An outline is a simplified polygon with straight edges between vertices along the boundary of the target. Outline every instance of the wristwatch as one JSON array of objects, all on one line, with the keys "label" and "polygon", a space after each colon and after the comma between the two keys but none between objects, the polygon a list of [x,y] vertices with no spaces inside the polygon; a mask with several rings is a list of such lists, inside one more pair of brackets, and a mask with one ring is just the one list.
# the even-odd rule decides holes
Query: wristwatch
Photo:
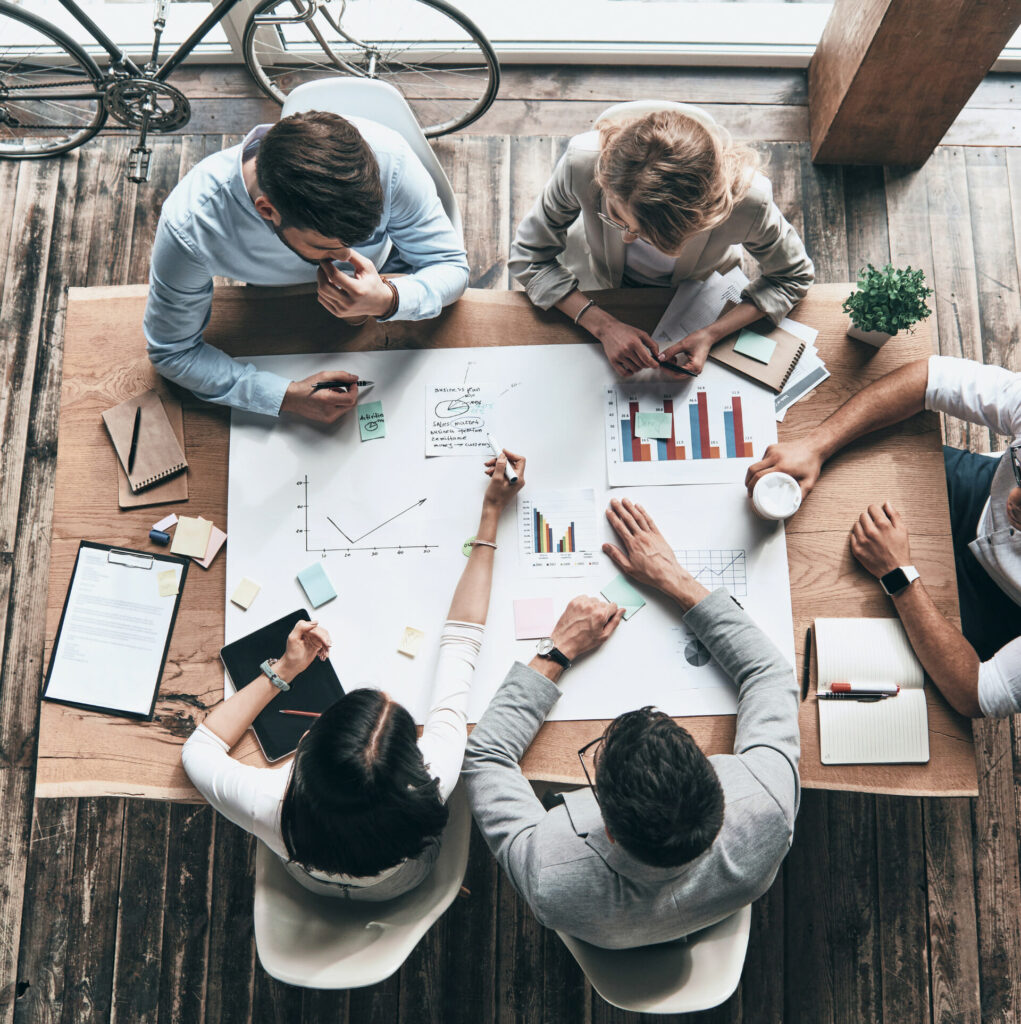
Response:
[{"label": "wristwatch", "polygon": [[272,666],[278,659],[268,659],[261,663],[260,668],[261,672],[281,691],[286,692],[291,689],[290,684],[283,679],[273,670]]},{"label": "wristwatch", "polygon": [[546,658],[555,662],[565,669],[569,669],[572,665],[572,661],[555,646],[552,639],[547,637],[539,640],[537,647],[537,654],[541,657]]},{"label": "wristwatch", "polygon": [[881,577],[880,582],[886,594],[891,597],[895,596],[908,587],[911,583],[920,578],[920,574],[914,566],[909,565],[895,568]]}]

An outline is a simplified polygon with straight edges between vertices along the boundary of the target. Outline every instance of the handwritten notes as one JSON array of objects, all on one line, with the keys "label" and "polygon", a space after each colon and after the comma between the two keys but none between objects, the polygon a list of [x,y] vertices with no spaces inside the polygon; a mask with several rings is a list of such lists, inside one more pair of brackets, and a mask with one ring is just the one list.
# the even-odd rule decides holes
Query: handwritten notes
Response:
[{"label": "handwritten notes", "polygon": [[492,454],[487,435],[487,417],[493,406],[498,387],[493,384],[462,384],[426,385],[425,418],[426,456],[439,456]]},{"label": "handwritten notes", "polygon": [[364,442],[372,439],[385,437],[386,433],[381,401],[375,401],[358,405],[358,421],[361,441]]}]

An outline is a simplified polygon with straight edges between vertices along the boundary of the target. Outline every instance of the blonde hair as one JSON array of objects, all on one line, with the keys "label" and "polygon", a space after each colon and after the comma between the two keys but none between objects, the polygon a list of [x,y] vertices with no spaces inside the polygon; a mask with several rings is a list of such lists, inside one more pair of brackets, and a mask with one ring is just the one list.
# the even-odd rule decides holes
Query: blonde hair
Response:
[{"label": "blonde hair", "polygon": [[758,154],[747,146],[734,143],[725,129],[719,126],[710,128],[697,119],[677,111],[670,110],[655,112],[630,121],[605,123],[599,126],[601,148],[595,179],[602,189],[628,205],[637,220],[636,228],[642,236],[665,253],[676,251],[687,237],[727,220],[736,201],[744,196],[762,162]]}]

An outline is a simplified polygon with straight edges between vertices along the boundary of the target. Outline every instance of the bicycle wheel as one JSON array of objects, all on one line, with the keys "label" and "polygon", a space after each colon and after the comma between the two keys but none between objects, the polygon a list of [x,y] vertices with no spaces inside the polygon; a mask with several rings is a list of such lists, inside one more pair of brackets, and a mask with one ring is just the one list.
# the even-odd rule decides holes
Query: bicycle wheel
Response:
[{"label": "bicycle wheel", "polygon": [[103,76],[98,66],[77,43],[56,27],[28,12],[0,1],[0,158],[27,159],[55,156],[78,147],[97,133],[105,122],[107,113],[103,97]]},{"label": "bicycle wheel", "polygon": [[267,0],[252,11],[244,30],[244,52],[246,63],[263,90],[280,103],[297,85],[327,77],[346,75],[378,79],[395,86],[408,101],[427,136],[434,137],[461,129],[481,117],[494,100],[499,86],[499,65],[492,47],[473,22],[443,0],[321,0],[313,14],[310,0]]}]

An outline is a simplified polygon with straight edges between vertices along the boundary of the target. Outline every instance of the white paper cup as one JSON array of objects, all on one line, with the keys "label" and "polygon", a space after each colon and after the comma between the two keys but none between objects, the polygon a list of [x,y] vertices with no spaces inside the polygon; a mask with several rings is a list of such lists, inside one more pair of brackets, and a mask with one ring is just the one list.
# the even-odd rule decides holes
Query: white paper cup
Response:
[{"label": "white paper cup", "polygon": [[802,498],[800,486],[796,480],[788,474],[780,472],[771,472],[760,478],[753,489],[752,498],[753,507],[759,516],[768,520],[785,520],[794,514],[800,506]]}]

